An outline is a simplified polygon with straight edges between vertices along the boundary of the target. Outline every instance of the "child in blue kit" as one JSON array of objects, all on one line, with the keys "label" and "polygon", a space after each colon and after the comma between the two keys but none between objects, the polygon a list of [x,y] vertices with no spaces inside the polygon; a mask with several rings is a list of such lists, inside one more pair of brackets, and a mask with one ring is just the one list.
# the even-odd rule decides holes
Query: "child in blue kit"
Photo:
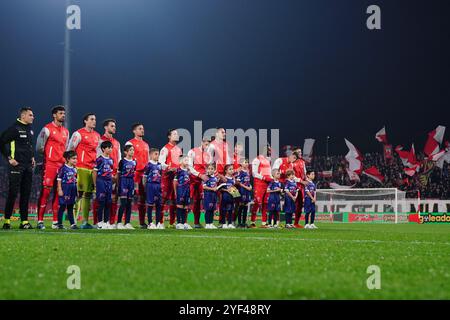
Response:
[{"label": "child in blue kit", "polygon": [[230,164],[225,166],[224,170],[225,174],[224,179],[225,183],[225,187],[219,190],[222,192],[221,197],[220,207],[221,211],[220,222],[223,229],[235,229],[235,226],[231,223],[233,222],[234,198],[231,193],[231,189],[235,186],[236,182],[233,176],[234,171],[233,167],[234,166]]},{"label": "child in blue kit", "polygon": [[269,213],[269,226],[273,228],[278,228],[278,217],[280,210],[280,201],[282,189],[282,185],[279,180],[280,176],[280,170],[275,168],[272,172],[273,181],[270,182],[267,189],[267,193],[269,194],[268,199],[268,205],[267,209]]},{"label": "child in blue kit", "polygon": [[[151,148],[149,152],[150,160],[145,169],[144,178],[143,183],[145,184],[146,196],[147,211],[148,221],[148,229],[165,229],[164,224],[160,222],[161,220],[162,207],[161,188],[161,181],[162,165],[158,162],[159,156],[159,149]],[[152,211],[155,207],[155,217],[156,225],[152,219]]]},{"label": "child in blue kit", "polygon": [[96,187],[96,200],[98,201],[99,205],[97,214],[98,218],[97,228],[105,230],[114,228],[109,223],[110,208],[112,201],[112,183],[113,161],[110,157],[113,147],[111,141],[103,141],[100,146],[102,154],[97,158],[93,173],[93,181]]},{"label": "child in blue kit", "polygon": [[304,203],[305,221],[305,229],[316,229],[318,228],[314,225],[315,215],[316,190],[316,186],[313,180],[315,179],[315,175],[314,171],[307,171],[306,178],[307,183],[305,187],[305,199]]},{"label": "child in blue kit", "polygon": [[298,188],[297,183],[295,180],[295,172],[292,170],[286,170],[286,176],[287,180],[286,180],[284,188],[285,194],[284,208],[286,225],[284,226],[287,228],[294,228],[292,221],[293,214],[295,213],[296,207],[296,201],[298,194]]},{"label": "child in blue kit", "polygon": [[245,160],[241,163],[241,167],[236,179],[239,192],[241,196],[240,196],[238,204],[238,228],[248,228],[246,221],[247,217],[248,208],[248,204],[251,200],[251,193],[252,189],[250,176],[249,169],[249,159],[243,159]]},{"label": "child in blue kit", "polygon": [[205,212],[205,229],[218,229],[213,223],[214,217],[214,213],[216,209],[217,201],[217,188],[219,180],[215,174],[216,168],[214,164],[209,164],[206,169],[207,179],[203,184],[203,205]]},{"label": "child in blue kit", "polygon": [[77,171],[76,167],[77,161],[77,156],[75,151],[66,151],[63,155],[66,162],[63,166],[59,169],[57,177],[57,186],[59,201],[58,222],[57,229],[65,229],[63,225],[63,216],[66,209],[67,209],[67,216],[71,225],[70,229],[78,229],[78,228],[74,219],[74,215],[73,211],[77,195]]},{"label": "child in blue kit", "polygon": [[177,211],[177,222],[176,229],[182,230],[180,229],[188,230],[193,228],[187,223],[187,209],[189,208],[190,200],[190,175],[188,167],[189,165],[189,161],[188,157],[182,157],[180,161],[180,167],[177,169],[173,183],[174,187],[176,201]]},{"label": "child in blue kit", "polygon": [[[134,229],[130,222],[131,218],[131,212],[132,204],[134,193],[136,189],[136,184],[134,180],[135,173],[136,169],[136,161],[133,159],[134,155],[134,147],[131,145],[125,145],[124,150],[124,158],[120,160],[118,168],[118,195],[120,199],[120,207],[118,213],[118,220],[117,229]],[[125,212],[125,224],[122,223],[122,219]]]}]

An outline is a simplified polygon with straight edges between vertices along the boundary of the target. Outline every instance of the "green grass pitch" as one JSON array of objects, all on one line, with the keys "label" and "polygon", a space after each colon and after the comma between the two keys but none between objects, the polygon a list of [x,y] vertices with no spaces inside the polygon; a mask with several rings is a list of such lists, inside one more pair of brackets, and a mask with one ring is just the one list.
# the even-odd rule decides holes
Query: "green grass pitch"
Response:
[{"label": "green grass pitch", "polygon": [[[321,223],[318,230],[269,230],[265,229],[225,230],[83,230],[69,231],[47,230],[18,230],[16,221],[13,230],[0,230],[0,299],[450,299],[450,225],[339,224]],[[368,265],[378,265],[381,271],[381,289],[369,290],[366,286]],[[66,272],[69,265],[78,265],[81,271],[81,290],[68,290],[66,283],[69,276]]]}]

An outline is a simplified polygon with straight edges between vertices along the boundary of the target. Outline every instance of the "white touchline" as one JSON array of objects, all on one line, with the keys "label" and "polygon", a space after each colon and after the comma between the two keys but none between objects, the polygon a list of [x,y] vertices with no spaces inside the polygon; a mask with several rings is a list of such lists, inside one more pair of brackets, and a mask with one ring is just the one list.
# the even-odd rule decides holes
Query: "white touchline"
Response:
[{"label": "white touchline", "polygon": [[208,235],[168,234],[142,233],[125,233],[113,232],[109,233],[71,232],[70,231],[64,232],[48,232],[26,233],[21,232],[18,230],[12,230],[7,233],[15,232],[14,231],[23,235],[34,235],[38,234],[47,235],[76,235],[87,235],[91,236],[106,235],[110,235],[131,236],[136,234],[154,237],[172,237],[195,238],[204,238],[227,239],[239,239],[262,240],[266,240],[270,239],[276,241],[304,241],[306,242],[311,241],[322,242],[320,241],[335,242],[368,243],[390,243],[420,245],[450,245],[450,242],[441,242],[425,241],[413,240],[409,241],[389,240],[354,239],[340,239],[318,238],[275,238],[269,237],[247,236]]}]

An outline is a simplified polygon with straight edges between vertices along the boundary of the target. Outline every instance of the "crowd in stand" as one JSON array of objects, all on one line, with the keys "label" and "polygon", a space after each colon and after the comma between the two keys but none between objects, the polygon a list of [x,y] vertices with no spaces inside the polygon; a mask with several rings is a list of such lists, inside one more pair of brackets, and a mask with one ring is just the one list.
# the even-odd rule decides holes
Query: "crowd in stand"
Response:
[{"label": "crowd in stand", "polygon": [[[360,181],[351,181],[346,169],[348,165],[344,155],[340,156],[317,156],[312,159],[310,166],[317,174],[316,182],[319,189],[329,189],[332,182],[345,186],[352,186],[355,188],[397,188],[406,192],[407,197],[415,198],[420,190],[420,198],[440,199],[450,199],[450,168],[448,163],[444,163],[443,169],[433,165],[428,174],[423,174],[426,169],[423,164],[418,173],[411,177],[404,172],[404,167],[399,157],[395,153],[392,160],[386,162],[382,153],[368,153],[363,155],[364,159],[364,169],[375,165],[384,176],[384,181],[381,183],[363,174],[360,177]],[[424,155],[419,153],[417,157],[420,162],[424,159]]]}]

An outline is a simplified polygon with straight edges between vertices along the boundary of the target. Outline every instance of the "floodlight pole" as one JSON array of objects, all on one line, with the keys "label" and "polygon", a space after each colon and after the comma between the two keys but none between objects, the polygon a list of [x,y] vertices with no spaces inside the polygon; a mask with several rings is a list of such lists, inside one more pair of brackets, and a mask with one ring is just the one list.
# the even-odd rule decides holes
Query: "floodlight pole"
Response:
[{"label": "floodlight pole", "polygon": [[[66,118],[65,125],[68,130],[70,130],[70,50],[71,52],[70,45],[70,31],[67,25],[67,21],[66,18],[64,24],[65,28],[64,49],[64,59],[63,82],[63,104],[66,109]],[[66,5],[65,9],[67,9],[70,5],[71,0],[66,0]]]}]

